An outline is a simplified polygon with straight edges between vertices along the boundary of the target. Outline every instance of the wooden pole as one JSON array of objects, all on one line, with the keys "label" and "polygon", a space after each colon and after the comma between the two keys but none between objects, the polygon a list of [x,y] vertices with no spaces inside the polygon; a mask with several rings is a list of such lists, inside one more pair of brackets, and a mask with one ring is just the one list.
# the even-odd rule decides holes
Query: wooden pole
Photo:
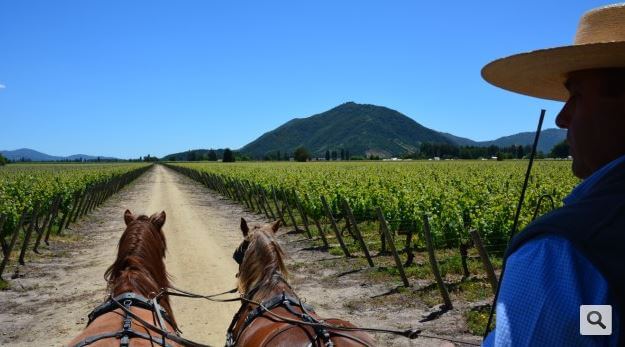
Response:
[{"label": "wooden pole", "polygon": [[22,227],[24,222],[27,217],[28,211],[25,209],[22,213],[19,221],[16,228],[15,228],[11,241],[9,245],[7,254],[3,259],[2,263],[0,265],[0,280],[2,277],[3,272],[7,265],[10,258],[11,253],[16,243],[19,232]]},{"label": "wooden pole", "polygon": [[387,240],[387,243],[392,253],[398,270],[403,283],[405,287],[409,287],[410,285],[405,273],[403,265],[395,247],[394,241],[390,232],[382,211],[380,207],[377,207],[377,211],[381,229]]},{"label": "wooden pole", "polygon": [[335,233],[335,234],[340,246],[344,253],[346,257],[351,257],[351,255],[344,242],[336,223],[336,221],[333,216],[328,204],[324,196],[321,196],[321,200],[326,214],[331,223],[331,225]]},{"label": "wooden pole", "polygon": [[430,227],[428,218],[425,214],[423,217],[424,227],[424,231],[429,257],[430,264],[438,286],[440,292],[444,302],[444,309],[451,309],[453,308],[449,294],[446,286],[444,282],[440,273],[435,255],[434,248],[431,236]]},{"label": "wooden pole", "polygon": [[277,212],[281,221],[282,225],[287,226],[289,226],[288,225],[285,218],[284,217],[283,211],[279,205],[277,195],[274,187],[273,186],[271,187],[274,203],[276,207],[277,211]]},{"label": "wooden pole", "polygon": [[491,286],[493,293],[497,293],[498,281],[493,266],[490,260],[482,242],[481,238],[479,234],[476,230],[470,230],[471,235],[475,245],[478,251]]},{"label": "wooden pole", "polygon": [[297,225],[290,207],[290,205],[288,201],[288,198],[284,190],[281,190],[283,201],[286,207],[286,209],[292,222],[294,228],[296,233],[297,232],[301,230],[299,229],[298,229]]},{"label": "wooden pole", "polygon": [[344,208],[348,219],[353,226],[353,230],[360,245],[364,253],[368,263],[371,268],[375,266],[372,259],[370,255],[366,244],[357,226],[357,224],[350,207],[346,200],[343,200]]},{"label": "wooden pole", "polygon": [[292,192],[293,196],[296,203],[296,206],[301,218],[304,225],[305,231],[309,239],[313,238],[312,237],[311,231],[310,231],[306,214],[300,201],[296,191],[295,191],[293,187]]}]

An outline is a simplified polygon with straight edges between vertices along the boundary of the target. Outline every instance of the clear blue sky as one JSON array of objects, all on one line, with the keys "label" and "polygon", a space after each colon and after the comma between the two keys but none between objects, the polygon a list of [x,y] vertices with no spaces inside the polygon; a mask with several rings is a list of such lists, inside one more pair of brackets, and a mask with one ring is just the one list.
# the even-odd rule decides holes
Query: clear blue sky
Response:
[{"label": "clear blue sky", "polygon": [[294,117],[303,117],[319,113],[347,101],[380,105],[396,109],[428,127],[479,141],[534,129],[540,108],[548,109],[546,127],[551,127],[561,104],[518,95],[494,88],[480,78],[480,68],[491,60],[519,52],[571,43],[582,12],[610,1],[336,1],[87,1],[9,0],[0,2],[0,149],[32,148],[52,155],[89,154],[128,158],[149,154],[158,156],[194,148],[240,147]]}]

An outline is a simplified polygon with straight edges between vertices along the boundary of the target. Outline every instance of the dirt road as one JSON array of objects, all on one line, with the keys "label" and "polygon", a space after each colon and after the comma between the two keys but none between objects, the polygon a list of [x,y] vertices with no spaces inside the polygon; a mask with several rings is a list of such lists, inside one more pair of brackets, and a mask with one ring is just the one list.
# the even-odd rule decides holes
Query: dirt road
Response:
[{"label": "dirt road", "polygon": [[[168,215],[164,228],[169,248],[166,264],[176,286],[198,292],[211,293],[233,288],[235,281],[236,265],[230,256],[240,241],[239,217],[244,216],[253,222],[256,217],[248,215],[238,206],[208,193],[203,186],[159,164],[113,197],[67,232],[70,236],[53,241],[42,257],[38,256],[19,268],[9,290],[0,292],[0,345],[16,345],[41,346],[62,345],[83,329],[86,315],[105,297],[104,271],[114,260],[117,242],[124,229],[123,212],[127,207],[135,213],[150,214],[164,209]],[[185,337],[213,345],[223,345],[225,333],[230,320],[238,307],[237,303],[212,303],[195,300],[173,298],[173,307],[177,320]]]}]

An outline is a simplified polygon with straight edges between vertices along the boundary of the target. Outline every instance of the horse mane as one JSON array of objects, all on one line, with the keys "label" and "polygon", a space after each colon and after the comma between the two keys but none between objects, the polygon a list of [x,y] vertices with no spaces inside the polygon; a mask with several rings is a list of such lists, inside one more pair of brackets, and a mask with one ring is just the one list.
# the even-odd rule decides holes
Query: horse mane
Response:
[{"label": "horse mane", "polygon": [[[156,214],[149,217],[142,215],[127,223],[127,227],[119,240],[116,260],[106,271],[104,276],[107,282],[107,290],[114,296],[127,292],[135,292],[147,298],[152,297],[162,289],[170,287],[170,277],[166,270],[164,262],[166,247],[166,240],[162,229],[153,224]],[[175,320],[168,296],[164,295],[158,303],[166,310],[175,326]]]},{"label": "horse mane", "polygon": [[[270,294],[273,289],[283,280],[282,276],[286,277],[289,274],[284,261],[285,254],[278,242],[273,238],[274,232],[269,228],[263,227],[250,231],[248,238],[250,243],[247,249],[245,257],[240,269],[238,288],[241,293],[249,293],[250,290],[256,289],[252,299],[264,298]],[[281,276],[275,276],[276,273]]]}]

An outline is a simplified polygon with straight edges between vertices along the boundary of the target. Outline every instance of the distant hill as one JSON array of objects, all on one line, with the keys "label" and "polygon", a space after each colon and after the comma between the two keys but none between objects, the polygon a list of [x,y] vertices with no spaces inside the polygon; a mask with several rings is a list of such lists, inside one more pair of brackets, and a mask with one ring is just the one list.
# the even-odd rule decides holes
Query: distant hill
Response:
[{"label": "distant hill", "polygon": [[36,161],[34,162],[43,161],[91,161],[96,160],[99,158],[102,160],[117,160],[116,158],[110,157],[85,155],[83,154],[77,154],[69,156],[64,157],[60,156],[54,156],[50,155],[34,150],[26,148],[22,148],[15,150],[1,150],[0,153],[6,158],[13,161]]},{"label": "distant hill", "polygon": [[341,148],[349,150],[351,155],[379,155],[384,157],[395,156],[408,152],[414,152],[421,142],[454,143],[438,132],[423,126],[412,119],[394,110],[385,107],[349,102],[325,112],[305,118],[296,118],[271,131],[264,134],[257,139],[241,148],[241,152],[248,154],[254,158],[260,158],[278,151],[291,153],[299,146],[306,147],[315,156],[324,156],[327,150],[340,150]]},{"label": "distant hill", "polygon": [[[529,145],[533,144],[535,132],[524,132],[502,137],[492,141],[486,141],[478,143],[482,146],[486,146],[495,145],[499,147],[504,147],[514,145]],[[554,146],[566,139],[566,135],[567,131],[564,129],[549,128],[541,131],[541,132],[538,144],[538,150],[548,154]]]},{"label": "distant hill", "polygon": [[[196,149],[194,150],[190,150],[182,152],[175,153],[164,156],[161,160],[168,161],[187,161],[200,160],[207,157],[210,149]],[[221,159],[223,156],[224,149],[214,149],[218,158]]]}]

